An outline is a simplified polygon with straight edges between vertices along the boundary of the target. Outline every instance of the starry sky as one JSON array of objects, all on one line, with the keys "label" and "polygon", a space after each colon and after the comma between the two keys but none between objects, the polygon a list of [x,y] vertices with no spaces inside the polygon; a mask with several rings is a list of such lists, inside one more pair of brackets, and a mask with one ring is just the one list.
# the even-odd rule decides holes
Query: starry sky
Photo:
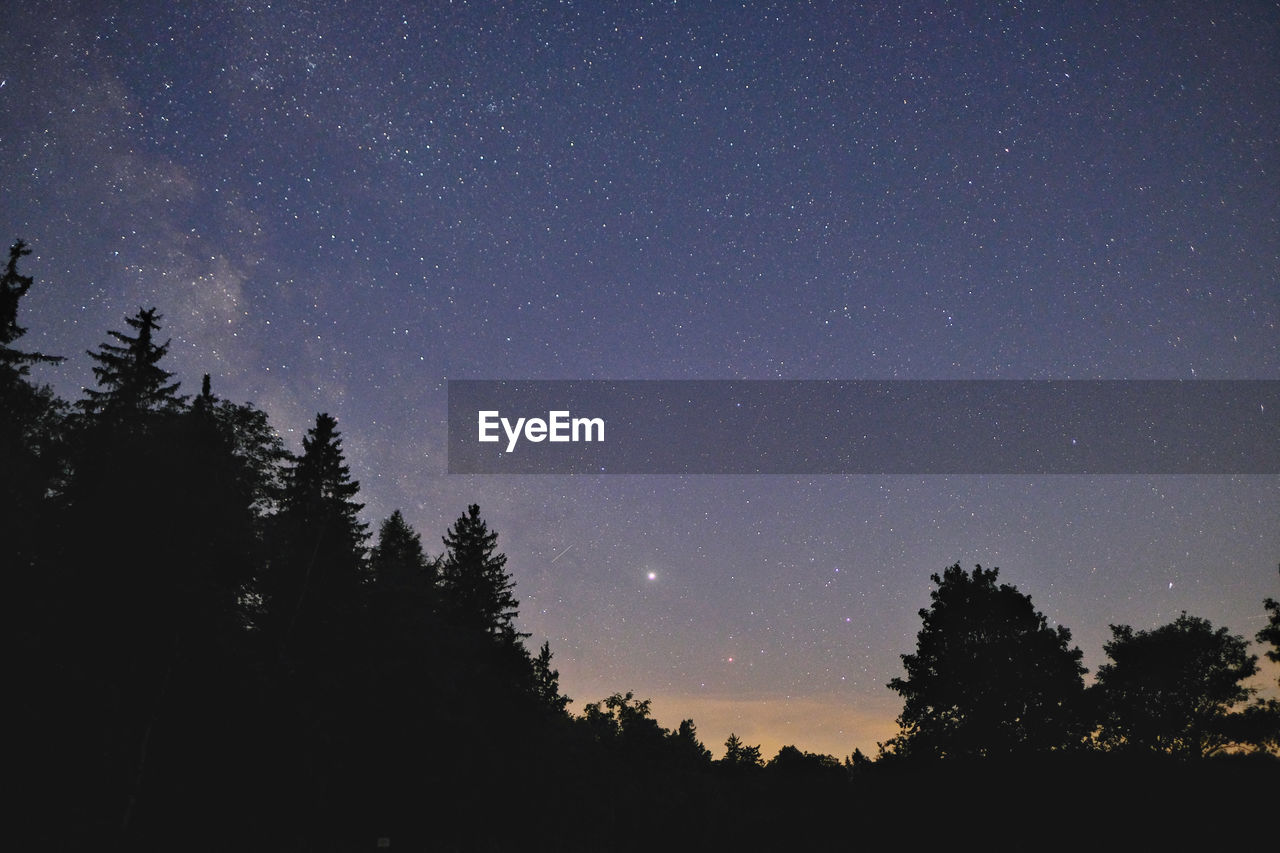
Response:
[{"label": "starry sky", "polygon": [[1112,622],[1151,628],[1187,611],[1250,637],[1263,625],[1262,598],[1280,596],[1280,478],[1273,476],[462,476],[445,474],[447,379],[1280,379],[1280,9],[1272,2],[461,2],[26,2],[0,29],[0,238],[33,244],[21,270],[37,279],[22,305],[23,347],[69,357],[35,374],[70,399],[93,381],[87,354],[140,307],[158,306],[173,342],[168,364],[193,392],[207,371],[218,395],[263,406],[293,450],[319,410],[335,415],[372,525],[400,507],[430,547],[471,501],[500,534],[531,645],[550,640],[565,691],[581,703],[628,689],[651,699],[664,726],[692,716],[716,754],[731,730],[771,755],[783,744],[843,756],[893,735],[901,700],[885,687],[913,646],[933,574],[952,564],[996,566],[1055,623],[1068,626],[1095,671]]}]

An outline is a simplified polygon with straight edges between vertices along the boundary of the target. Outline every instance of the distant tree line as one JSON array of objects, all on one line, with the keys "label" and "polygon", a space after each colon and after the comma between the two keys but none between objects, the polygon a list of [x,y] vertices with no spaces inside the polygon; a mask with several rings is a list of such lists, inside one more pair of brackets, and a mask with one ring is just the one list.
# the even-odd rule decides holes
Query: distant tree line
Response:
[{"label": "distant tree line", "polygon": [[[651,718],[650,701],[620,692],[569,714],[549,644],[528,650],[507,561],[476,504],[464,509],[432,555],[398,510],[369,533],[334,418],[319,413],[297,452],[287,449],[260,408],[217,397],[208,376],[191,396],[163,363],[169,349],[156,308],[140,310],[89,355],[97,385],[70,403],[31,379],[30,367],[62,359],[19,349],[18,306],[34,281],[17,270],[27,246],[17,242],[0,283],[0,546],[9,592],[12,776],[17,782],[18,839],[37,850],[286,850],[437,849],[449,850],[785,849],[874,836],[918,808],[921,779],[954,786],[953,805],[991,789],[1022,796],[1009,761],[1053,781],[1041,789],[1045,809],[1082,779],[1174,784],[1176,796],[1220,791],[1223,774],[1248,790],[1275,788],[1280,710],[1275,701],[1247,704],[1256,663],[1243,639],[1189,615],[1149,632],[1116,625],[1094,685],[1085,687],[1081,652],[1013,587],[997,584],[997,570],[951,568],[937,576],[915,653],[902,656],[906,673],[888,685],[905,699],[898,734],[872,759],[857,751],[842,761],[786,745],[771,760],[733,734],[716,761],[689,719],[668,731]],[[1266,600],[1269,623],[1257,636],[1280,661],[1280,604]],[[1252,753],[1249,763],[1201,760],[1232,751]]]}]

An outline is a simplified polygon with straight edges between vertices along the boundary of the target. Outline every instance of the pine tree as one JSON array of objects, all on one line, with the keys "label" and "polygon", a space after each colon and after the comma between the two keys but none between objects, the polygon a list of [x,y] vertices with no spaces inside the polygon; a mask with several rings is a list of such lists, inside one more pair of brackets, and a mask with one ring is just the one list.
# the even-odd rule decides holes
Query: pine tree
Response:
[{"label": "pine tree", "polygon": [[700,768],[711,765],[712,757],[710,750],[705,747],[698,738],[695,724],[692,719],[684,719],[675,730],[670,731],[667,736],[667,742],[675,759],[688,768]]},{"label": "pine tree", "polygon": [[721,765],[727,767],[741,768],[746,767],[754,768],[764,766],[760,746],[747,746],[735,733],[731,733],[725,744],[726,754],[721,760]]},{"label": "pine tree", "polygon": [[486,523],[480,518],[478,505],[470,505],[466,514],[461,515],[443,539],[445,550],[441,571],[441,586],[446,614],[459,625],[477,629],[512,644],[527,635],[516,633],[513,623],[518,614],[518,602],[513,595],[514,582],[505,571],[506,555],[495,552],[497,533],[489,531]]},{"label": "pine tree", "polygon": [[345,462],[334,417],[321,413],[303,441],[303,453],[287,473],[281,509],[272,523],[272,563],[262,585],[268,613],[281,653],[314,645],[333,651],[341,645],[342,635],[352,630],[363,596],[365,579],[364,546],[367,526],[357,519],[363,505],[354,501],[360,489]]},{"label": "pine tree", "polygon": [[366,535],[366,526],[358,521],[358,513],[364,507],[353,499],[359,494],[359,484],[352,479],[342,451],[340,435],[336,428],[336,420],[326,413],[319,413],[315,424],[303,439],[303,453],[288,476],[285,493],[288,510],[309,519],[338,522],[346,544],[362,543]]},{"label": "pine tree", "polygon": [[405,646],[419,646],[425,643],[435,617],[437,594],[438,561],[427,557],[423,549],[420,536],[405,520],[398,508],[381,524],[377,543],[370,553],[369,566],[371,621],[377,633],[386,638],[396,654],[411,653]]},{"label": "pine tree", "polygon": [[570,697],[561,695],[559,689],[559,672],[551,667],[552,654],[549,647],[549,641],[544,641],[537,656],[532,660],[534,693],[537,699],[546,707],[558,713],[563,712],[568,704],[572,701]]},{"label": "pine tree", "polygon": [[5,620],[10,683],[21,687],[9,691],[6,711],[14,735],[5,761],[12,778],[20,779],[23,796],[9,807],[36,827],[42,819],[34,816],[65,789],[66,769],[77,752],[64,749],[68,730],[84,721],[67,710],[73,703],[57,701],[73,692],[66,689],[69,657],[57,654],[66,631],[67,600],[58,581],[57,545],[69,537],[56,518],[56,502],[49,497],[60,489],[65,471],[66,406],[48,387],[37,386],[27,378],[31,364],[57,361],[61,358],[23,352],[10,346],[27,331],[17,323],[19,302],[32,286],[33,277],[18,274],[17,263],[30,252],[21,240],[10,247],[9,260],[0,279],[0,566],[4,571],[6,600],[11,603]]},{"label": "pine tree", "polygon": [[43,502],[61,472],[64,451],[65,404],[55,396],[50,388],[35,386],[27,377],[31,363],[59,363],[62,358],[22,352],[11,347],[27,330],[17,323],[19,301],[32,286],[33,278],[17,273],[18,260],[31,252],[20,239],[10,248],[9,261],[0,280],[0,450],[0,545],[8,550],[14,567],[30,565],[34,543],[33,535]]},{"label": "pine tree", "polygon": [[93,369],[100,389],[85,389],[86,397],[80,406],[88,413],[116,421],[128,422],[148,413],[173,413],[182,407],[185,400],[176,393],[180,383],[169,381],[175,374],[160,367],[159,362],[167,354],[171,341],[159,345],[154,340],[162,317],[153,308],[139,311],[135,316],[126,318],[126,323],[137,333],[131,336],[117,331],[108,331],[118,344],[102,343],[98,352],[88,352],[97,364]]},{"label": "pine tree", "polygon": [[31,253],[25,242],[19,239],[10,247],[9,258],[4,275],[0,282],[0,345],[6,346],[25,334],[26,329],[17,324],[17,309],[19,301],[27,292],[33,283],[33,277],[21,275],[17,271],[17,262],[23,257]]},{"label": "pine tree", "polygon": [[17,319],[19,301],[28,292],[34,281],[33,277],[19,274],[17,270],[18,260],[32,252],[24,241],[18,240],[10,248],[8,261],[4,272],[0,279],[0,375],[13,374],[9,378],[26,375],[31,364],[40,362],[51,363],[62,362],[62,357],[44,355],[37,353],[26,353],[13,349],[9,346],[25,334],[26,329],[18,324]]},{"label": "pine tree", "polygon": [[376,586],[394,593],[416,588],[433,587],[436,581],[437,565],[426,556],[421,543],[421,537],[405,520],[398,508],[383,523],[379,531],[378,544],[372,549],[370,557],[370,574]]}]

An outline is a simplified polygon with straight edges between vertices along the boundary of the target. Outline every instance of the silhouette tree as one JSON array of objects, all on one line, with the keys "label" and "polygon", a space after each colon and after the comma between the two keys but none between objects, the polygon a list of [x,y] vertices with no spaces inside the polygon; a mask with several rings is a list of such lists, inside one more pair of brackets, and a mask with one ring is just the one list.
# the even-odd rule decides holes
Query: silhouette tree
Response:
[{"label": "silhouette tree", "polygon": [[804,780],[818,782],[842,780],[845,776],[838,759],[833,756],[802,751],[792,744],[780,748],[776,756],[764,766],[773,774],[786,778],[793,782]]},{"label": "silhouette tree", "polygon": [[426,557],[420,536],[405,520],[398,508],[380,526],[377,543],[370,553],[369,564],[370,596],[370,625],[379,641],[378,657],[381,667],[395,671],[401,667],[426,665],[424,658],[437,641],[435,634],[437,614],[439,560]]},{"label": "silhouette tree", "polygon": [[279,437],[268,427],[265,414],[249,405],[235,405],[214,396],[208,374],[202,379],[202,389],[183,418],[176,437],[179,472],[184,485],[183,494],[170,497],[195,524],[186,537],[194,553],[188,567],[203,574],[194,607],[215,606],[218,621],[225,622],[224,633],[234,628],[237,633],[253,620],[245,607],[252,598],[265,558],[262,540],[265,528],[265,512],[278,493],[279,465],[287,456]]},{"label": "silhouette tree", "polygon": [[1069,647],[1071,633],[1064,627],[1051,628],[1027,597],[1008,584],[997,585],[998,569],[984,570],[978,565],[970,575],[957,564],[931,577],[937,588],[931,594],[932,606],[919,612],[924,624],[918,635],[916,653],[902,656],[907,676],[893,679],[888,686],[905,698],[898,735],[886,745],[892,754],[927,757],[982,756],[1065,749],[1080,745],[1085,732],[1079,709],[1083,692],[1081,650]]},{"label": "silhouette tree", "polygon": [[549,641],[544,641],[537,656],[532,659],[533,675],[533,688],[535,696],[545,707],[557,713],[563,713],[568,704],[572,701],[570,697],[559,694],[559,672],[551,667],[552,654],[549,647]]},{"label": "silhouette tree", "polygon": [[27,293],[34,281],[33,277],[21,275],[17,270],[18,260],[32,252],[24,241],[18,240],[10,247],[8,262],[4,273],[0,280],[0,344],[6,347],[25,333],[26,329],[20,326],[17,321],[17,312],[20,299]]},{"label": "silhouette tree", "polygon": [[1182,613],[1174,622],[1149,631],[1134,631],[1129,625],[1111,626],[1113,637],[1103,648],[1111,661],[1099,667],[1095,688],[1100,716],[1099,742],[1110,748],[1169,753],[1185,757],[1202,757],[1231,742],[1226,717],[1231,706],[1247,699],[1253,691],[1240,683],[1257,672],[1256,656],[1249,654],[1245,639],[1229,634],[1226,628],[1215,629],[1207,620]]},{"label": "silhouette tree", "polygon": [[62,357],[23,352],[13,349],[10,345],[25,334],[26,329],[17,323],[18,306],[21,298],[28,292],[34,281],[33,277],[20,274],[17,270],[19,260],[32,252],[24,241],[18,240],[10,247],[8,261],[3,274],[0,278],[0,379],[10,372],[14,375],[26,375],[31,364],[43,362],[48,363],[62,362]]},{"label": "silhouette tree", "polygon": [[513,622],[518,615],[518,602],[512,593],[515,583],[505,571],[506,555],[495,552],[497,533],[489,531],[486,522],[480,518],[478,505],[472,504],[443,537],[444,551],[440,577],[443,605],[447,616],[458,625],[479,630],[512,645],[526,635],[516,633]]},{"label": "silhouette tree", "polygon": [[63,756],[79,754],[59,729],[59,723],[75,725],[75,715],[70,710],[67,669],[57,650],[65,647],[67,600],[57,582],[56,549],[49,544],[80,533],[58,525],[52,515],[57,502],[50,497],[61,489],[65,477],[67,406],[48,388],[29,381],[29,367],[39,362],[54,363],[62,359],[18,350],[12,346],[26,331],[18,322],[19,303],[34,281],[16,270],[19,260],[30,253],[23,241],[14,242],[0,282],[0,564],[4,573],[6,599],[12,603],[5,620],[11,688],[7,711],[14,736],[7,760],[12,778],[22,779],[21,798],[10,807],[36,826],[43,811],[58,799],[67,778],[59,770]]},{"label": "silhouette tree", "polygon": [[[8,263],[0,280],[0,414],[0,511],[0,546],[8,549],[13,567],[31,566],[35,533],[46,497],[59,477],[65,453],[66,407],[47,386],[35,386],[27,378],[31,364],[60,362],[63,358],[19,351],[11,347],[27,330],[17,323],[19,302],[32,286],[33,278],[17,272],[17,262],[31,251],[19,239],[10,248]],[[24,577],[13,579],[23,583],[35,581],[29,570]],[[15,600],[24,600],[24,596],[15,589]]]},{"label": "silhouette tree", "polygon": [[248,651],[241,605],[261,566],[261,520],[254,506],[254,476],[218,417],[220,407],[207,382],[194,406],[185,407],[161,362],[168,346],[154,344],[155,310],[134,317],[137,336],[115,335],[122,345],[104,345],[97,373],[101,389],[84,401],[70,456],[70,473],[58,496],[58,526],[78,533],[55,543],[59,600],[65,615],[59,639],[78,661],[73,684],[84,694],[84,714],[98,729],[84,735],[102,745],[94,775],[104,787],[92,798],[117,826],[131,827],[139,815],[157,815],[170,789],[154,780],[168,769],[168,780],[200,786],[198,771],[238,740],[220,736],[237,728],[229,723],[239,705]]},{"label": "silhouette tree", "polygon": [[874,762],[861,751],[860,748],[855,748],[853,753],[845,758],[843,765],[846,771],[850,774],[863,771],[873,766]]},{"label": "silhouette tree", "polygon": [[279,651],[284,654],[314,645],[316,653],[341,655],[350,642],[364,596],[365,573],[364,550],[366,527],[357,517],[363,505],[355,501],[360,485],[350,477],[334,417],[321,412],[303,440],[303,453],[285,475],[285,488],[280,510],[271,525],[272,561],[261,588]]},{"label": "silhouette tree", "polygon": [[1257,642],[1265,644],[1270,644],[1272,648],[1265,652],[1267,658],[1276,663],[1280,663],[1280,601],[1269,597],[1264,600],[1264,607],[1268,613],[1268,624],[1261,629],[1256,636]]},{"label": "silhouette tree", "polygon": [[760,745],[748,746],[741,741],[735,733],[731,733],[725,743],[726,754],[720,761],[721,766],[733,768],[754,768],[763,766],[763,762]]},{"label": "silhouette tree", "polygon": [[284,465],[292,459],[265,412],[250,403],[238,404],[214,397],[211,401],[211,414],[224,441],[228,443],[230,451],[240,463],[239,476],[244,478],[256,515],[265,516],[278,508],[284,494]]},{"label": "silhouette tree", "polygon": [[85,390],[86,397],[81,404],[82,410],[114,422],[134,422],[141,415],[148,413],[172,413],[180,410],[185,400],[176,394],[181,383],[169,381],[174,374],[160,367],[159,362],[168,352],[170,341],[160,344],[155,342],[155,334],[160,328],[159,322],[162,318],[153,307],[126,318],[126,324],[136,332],[133,336],[116,331],[108,331],[119,343],[102,343],[98,352],[87,353],[98,365],[92,368],[100,388]]},{"label": "silhouette tree", "polygon": [[[1273,698],[1258,699],[1241,713],[1230,715],[1227,719],[1229,740],[1256,749],[1280,753],[1280,700]],[[1257,642],[1272,646],[1263,653],[1273,662],[1280,663],[1280,601],[1269,597],[1264,600],[1264,607],[1268,614],[1268,623],[1256,635]]]},{"label": "silhouette tree", "polygon": [[406,590],[435,587],[437,567],[436,562],[428,559],[423,549],[420,536],[405,520],[398,508],[381,524],[377,543],[370,553],[370,574],[373,581],[378,587],[399,593]]},{"label": "silhouette tree", "polygon": [[685,766],[698,768],[710,766],[712,759],[711,753],[698,738],[695,724],[692,719],[686,719],[681,721],[678,727],[668,734],[668,739],[677,757]]},{"label": "silhouette tree", "polygon": [[624,694],[616,693],[602,700],[586,705],[581,718],[599,741],[606,741],[618,738],[656,742],[660,740],[663,733],[659,725],[651,716],[651,699],[639,700],[631,691]]}]

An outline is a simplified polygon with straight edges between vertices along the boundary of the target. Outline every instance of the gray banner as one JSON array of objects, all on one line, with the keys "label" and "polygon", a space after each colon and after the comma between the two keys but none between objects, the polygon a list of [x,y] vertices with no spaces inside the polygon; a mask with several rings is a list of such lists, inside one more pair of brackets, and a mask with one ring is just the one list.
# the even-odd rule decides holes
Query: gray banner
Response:
[{"label": "gray banner", "polygon": [[835,381],[811,380],[676,380],[490,381],[456,380],[448,382],[449,473],[471,474],[1280,474],[1280,380]]}]

